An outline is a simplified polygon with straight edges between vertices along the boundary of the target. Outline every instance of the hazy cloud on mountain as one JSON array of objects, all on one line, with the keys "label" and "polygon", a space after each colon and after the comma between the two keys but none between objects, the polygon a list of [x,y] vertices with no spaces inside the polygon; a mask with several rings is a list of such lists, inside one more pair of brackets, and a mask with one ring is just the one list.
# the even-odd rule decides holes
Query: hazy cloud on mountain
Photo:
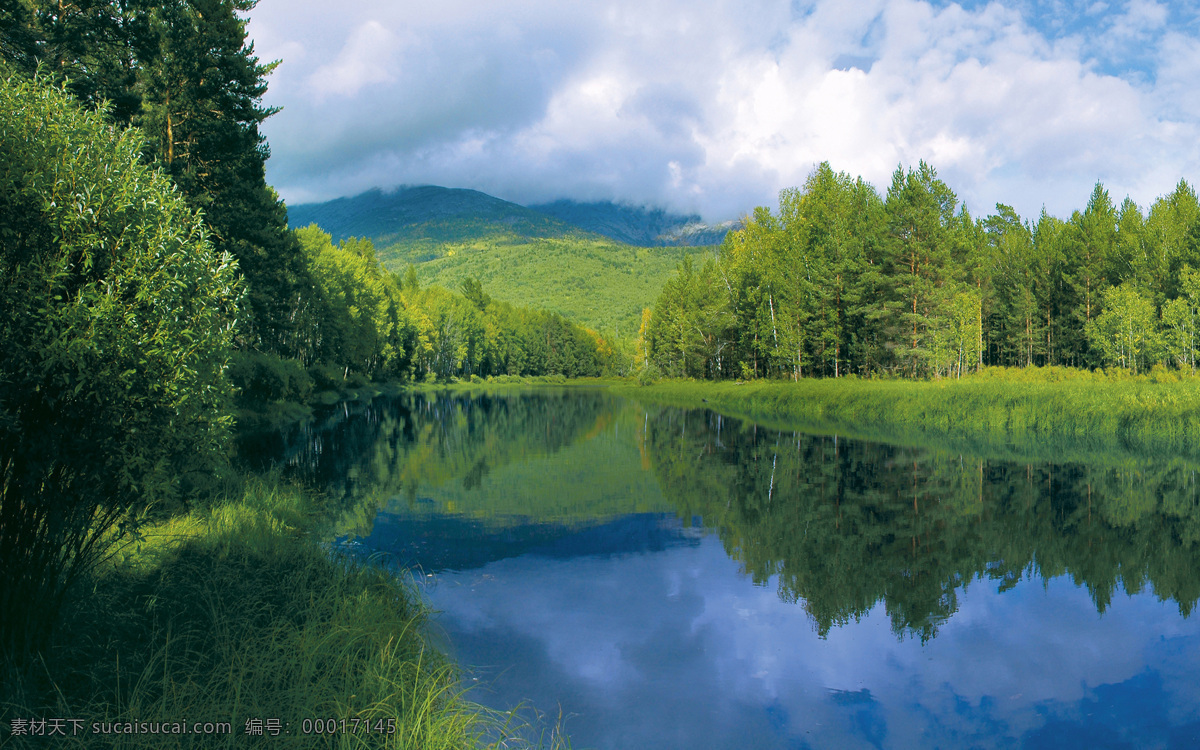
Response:
[{"label": "hazy cloud on mountain", "polygon": [[1002,200],[1032,219],[1043,206],[1058,215],[1083,206],[1096,179],[1103,180],[1117,201],[1128,194],[1144,206],[1183,178],[1200,181],[1200,23],[1190,6],[1151,2],[934,3],[905,0],[762,2],[474,2],[464,0],[424,3],[361,0],[332,4],[301,0],[261,0],[248,25],[261,59],[284,59],[271,78],[267,102],[285,108],[263,127],[272,147],[268,178],[290,202],[322,200],[381,186],[424,183],[474,188],[526,205],[561,198],[650,203],[719,220],[774,202],[779,189],[800,184],[818,161],[865,178],[884,191],[897,164],[931,163],[978,215]]}]

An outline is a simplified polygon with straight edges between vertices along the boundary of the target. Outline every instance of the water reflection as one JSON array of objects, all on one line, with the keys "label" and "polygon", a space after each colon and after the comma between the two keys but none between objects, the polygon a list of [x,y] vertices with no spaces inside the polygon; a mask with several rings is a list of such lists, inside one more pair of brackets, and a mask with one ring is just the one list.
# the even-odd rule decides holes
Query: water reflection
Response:
[{"label": "water reflection", "polygon": [[762,430],[708,413],[667,410],[647,420],[646,440],[662,489],[681,514],[701,516],[706,526],[718,529],[726,549],[758,583],[777,576],[780,597],[803,604],[823,634],[866,613],[882,601],[896,631],[929,638],[958,607],[958,590],[976,577],[998,581],[1001,592],[1028,575],[1047,579],[1066,574],[1087,588],[1098,611],[1104,612],[1119,586],[1132,593],[1149,586],[1159,597],[1174,600],[1183,614],[1190,613],[1200,595],[1200,521],[1195,468],[1181,462],[1088,465],[1022,464],[882,444]]},{"label": "water reflection", "polygon": [[502,708],[526,700],[552,716],[561,708],[578,747],[1192,747],[1200,742],[1200,690],[1192,677],[1200,665],[1200,627],[1188,617],[1200,595],[1200,521],[1194,467],[1182,462],[1025,463],[770,430],[707,413],[645,407],[593,391],[472,398],[425,394],[372,403],[294,437],[283,450],[294,470],[341,502],[343,538],[435,574],[428,592],[453,650],[490,688],[476,697]]},{"label": "water reflection", "polygon": [[960,610],[933,640],[897,639],[881,605],[823,638],[813,630],[803,610],[780,600],[770,588],[749,586],[714,537],[667,553],[547,561],[531,556],[508,559],[475,571],[442,575],[430,593],[456,652],[493,690],[482,697],[501,706],[519,696],[554,714],[560,706],[578,746],[614,748],[931,747],[1194,747],[1200,699],[1193,675],[1200,664],[1197,629],[1170,606],[1146,596],[1119,598],[1101,619],[1086,594],[1061,577],[1048,585],[1025,581],[1005,593],[978,583],[959,593]]}]

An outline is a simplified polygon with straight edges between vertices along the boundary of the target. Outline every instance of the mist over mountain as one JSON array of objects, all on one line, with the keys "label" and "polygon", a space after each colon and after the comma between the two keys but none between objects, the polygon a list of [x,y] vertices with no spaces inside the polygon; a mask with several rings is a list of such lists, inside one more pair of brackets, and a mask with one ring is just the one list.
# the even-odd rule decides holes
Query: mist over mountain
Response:
[{"label": "mist over mountain", "polygon": [[324,203],[288,205],[289,224],[295,229],[315,222],[337,242],[352,236],[371,238],[376,244],[414,239],[454,242],[500,233],[531,237],[556,237],[578,232],[577,228],[533,210],[474,190],[426,186],[400,187],[390,191],[374,189],[355,196],[335,199]]},{"label": "mist over mountain", "polygon": [[473,190],[419,185],[387,191],[376,189],[323,203],[288,205],[289,223],[293,228],[315,223],[332,235],[335,242],[352,236],[367,237],[384,244],[409,240],[429,240],[437,242],[456,242],[499,234],[540,238],[590,234],[641,247],[719,245],[728,231],[738,225],[734,221],[710,226],[697,215],[677,215],[658,208],[634,207],[610,202],[582,203],[566,200],[526,207]]},{"label": "mist over mountain", "polygon": [[551,203],[532,205],[529,208],[578,227],[628,244],[647,247],[658,246],[695,246],[720,244],[727,232],[736,227],[738,223],[730,221],[713,226],[704,222],[698,214],[682,215],[669,213],[659,208],[635,207],[609,202],[581,203],[569,200],[559,200]]}]

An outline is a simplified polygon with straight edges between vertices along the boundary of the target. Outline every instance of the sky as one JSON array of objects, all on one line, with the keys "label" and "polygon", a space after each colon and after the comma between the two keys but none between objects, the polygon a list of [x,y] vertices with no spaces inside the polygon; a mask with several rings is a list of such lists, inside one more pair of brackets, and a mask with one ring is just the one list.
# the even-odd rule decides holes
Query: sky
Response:
[{"label": "sky", "polygon": [[820,161],[887,190],[896,167],[928,162],[977,217],[1005,202],[1033,221],[1043,209],[1063,218],[1084,207],[1097,180],[1118,204],[1128,195],[1144,208],[1184,180],[1200,181],[1200,8],[1184,2],[1028,0],[953,3],[910,0],[661,0],[599,0],[582,4],[557,0],[341,0],[262,0],[249,15],[248,31],[261,61],[283,60],[270,77],[264,104],[283,108],[262,126],[271,147],[267,179],[289,204],[322,201],[379,187],[428,184],[475,189],[525,205],[565,198],[660,207],[717,221],[737,218],[761,205],[776,207],[779,190],[800,185]]}]

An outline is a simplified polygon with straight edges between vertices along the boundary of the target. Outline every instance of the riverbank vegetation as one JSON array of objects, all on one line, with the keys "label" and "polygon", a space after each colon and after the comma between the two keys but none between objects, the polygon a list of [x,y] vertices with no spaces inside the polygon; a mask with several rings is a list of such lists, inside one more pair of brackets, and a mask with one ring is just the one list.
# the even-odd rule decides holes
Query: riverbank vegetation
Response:
[{"label": "riverbank vegetation", "polygon": [[[231,461],[235,406],[305,397],[319,389],[380,376],[434,377],[477,373],[478,361],[459,321],[488,305],[448,293],[417,315],[412,306],[434,295],[382,273],[369,248],[350,242],[336,248],[287,229],[284,208],[263,178],[267,151],[257,127],[272,111],[259,106],[270,67],[259,64],[246,40],[243,13],[253,2],[196,4],[97,3],[86,9],[37,2],[8,4],[0,16],[0,347],[0,673],[5,743],[30,719],[84,718],[82,745],[159,746],[161,736],[95,736],[91,723],[192,720],[231,723],[230,745],[256,729],[246,719],[290,721],[291,743],[307,745],[302,719],[371,719],[372,734],[325,733],[326,744],[410,747],[473,747],[507,736],[503,722],[457,698],[453,668],[426,646],[422,612],[411,590],[380,573],[332,559],[320,543],[325,502],[259,486]],[[595,365],[599,340],[560,319],[499,308],[495,315],[544,327],[529,334],[552,352],[523,359],[521,375],[550,361],[576,375]],[[193,734],[179,744],[212,747],[214,738]],[[580,340],[591,347],[568,362],[563,353]]]},{"label": "riverbank vegetation", "polygon": [[[256,479],[239,496],[144,526],[135,541],[126,540],[109,558],[82,577],[61,623],[33,666],[18,671],[8,664],[0,706],[9,734],[11,720],[53,717],[83,720],[74,742],[83,747],[161,747],[169,741],[183,746],[240,747],[256,732],[282,747],[334,747],[459,748],[483,746],[526,728],[511,717],[491,714],[461,697],[456,668],[426,643],[425,609],[411,585],[376,567],[333,557],[315,542],[329,512],[313,493]],[[93,732],[94,724],[169,724],[198,722],[229,722],[230,730],[221,736],[161,736],[167,732],[116,735]],[[23,737],[33,745],[45,740],[31,728]]]},{"label": "riverbank vegetation", "polygon": [[717,259],[698,265],[685,258],[651,310],[646,310],[637,349],[641,365],[671,376],[721,379],[826,377],[887,375],[917,378],[959,377],[987,366],[1118,367],[1142,374],[1157,364],[1194,372],[1200,340],[1195,333],[1200,315],[1200,208],[1194,189],[1184,181],[1145,211],[1128,198],[1118,206],[1099,183],[1083,208],[1064,221],[1044,213],[1031,223],[1003,204],[986,218],[974,218],[932,167],[922,162],[916,169],[897,168],[885,197],[869,184],[821,163],[802,187],[782,191],[777,212],[760,206],[743,227],[728,234]]},{"label": "riverbank vegetation", "polygon": [[776,425],[909,444],[915,443],[960,449],[981,455],[1002,455],[1049,460],[1110,453],[1116,454],[1200,456],[1200,378],[1159,367],[1140,377],[1123,370],[1091,371],[1060,367],[1003,368],[998,366],[954,380],[862,379],[851,377],[789,381],[662,381],[648,387],[618,386],[616,390],[643,401],[714,410]]}]

